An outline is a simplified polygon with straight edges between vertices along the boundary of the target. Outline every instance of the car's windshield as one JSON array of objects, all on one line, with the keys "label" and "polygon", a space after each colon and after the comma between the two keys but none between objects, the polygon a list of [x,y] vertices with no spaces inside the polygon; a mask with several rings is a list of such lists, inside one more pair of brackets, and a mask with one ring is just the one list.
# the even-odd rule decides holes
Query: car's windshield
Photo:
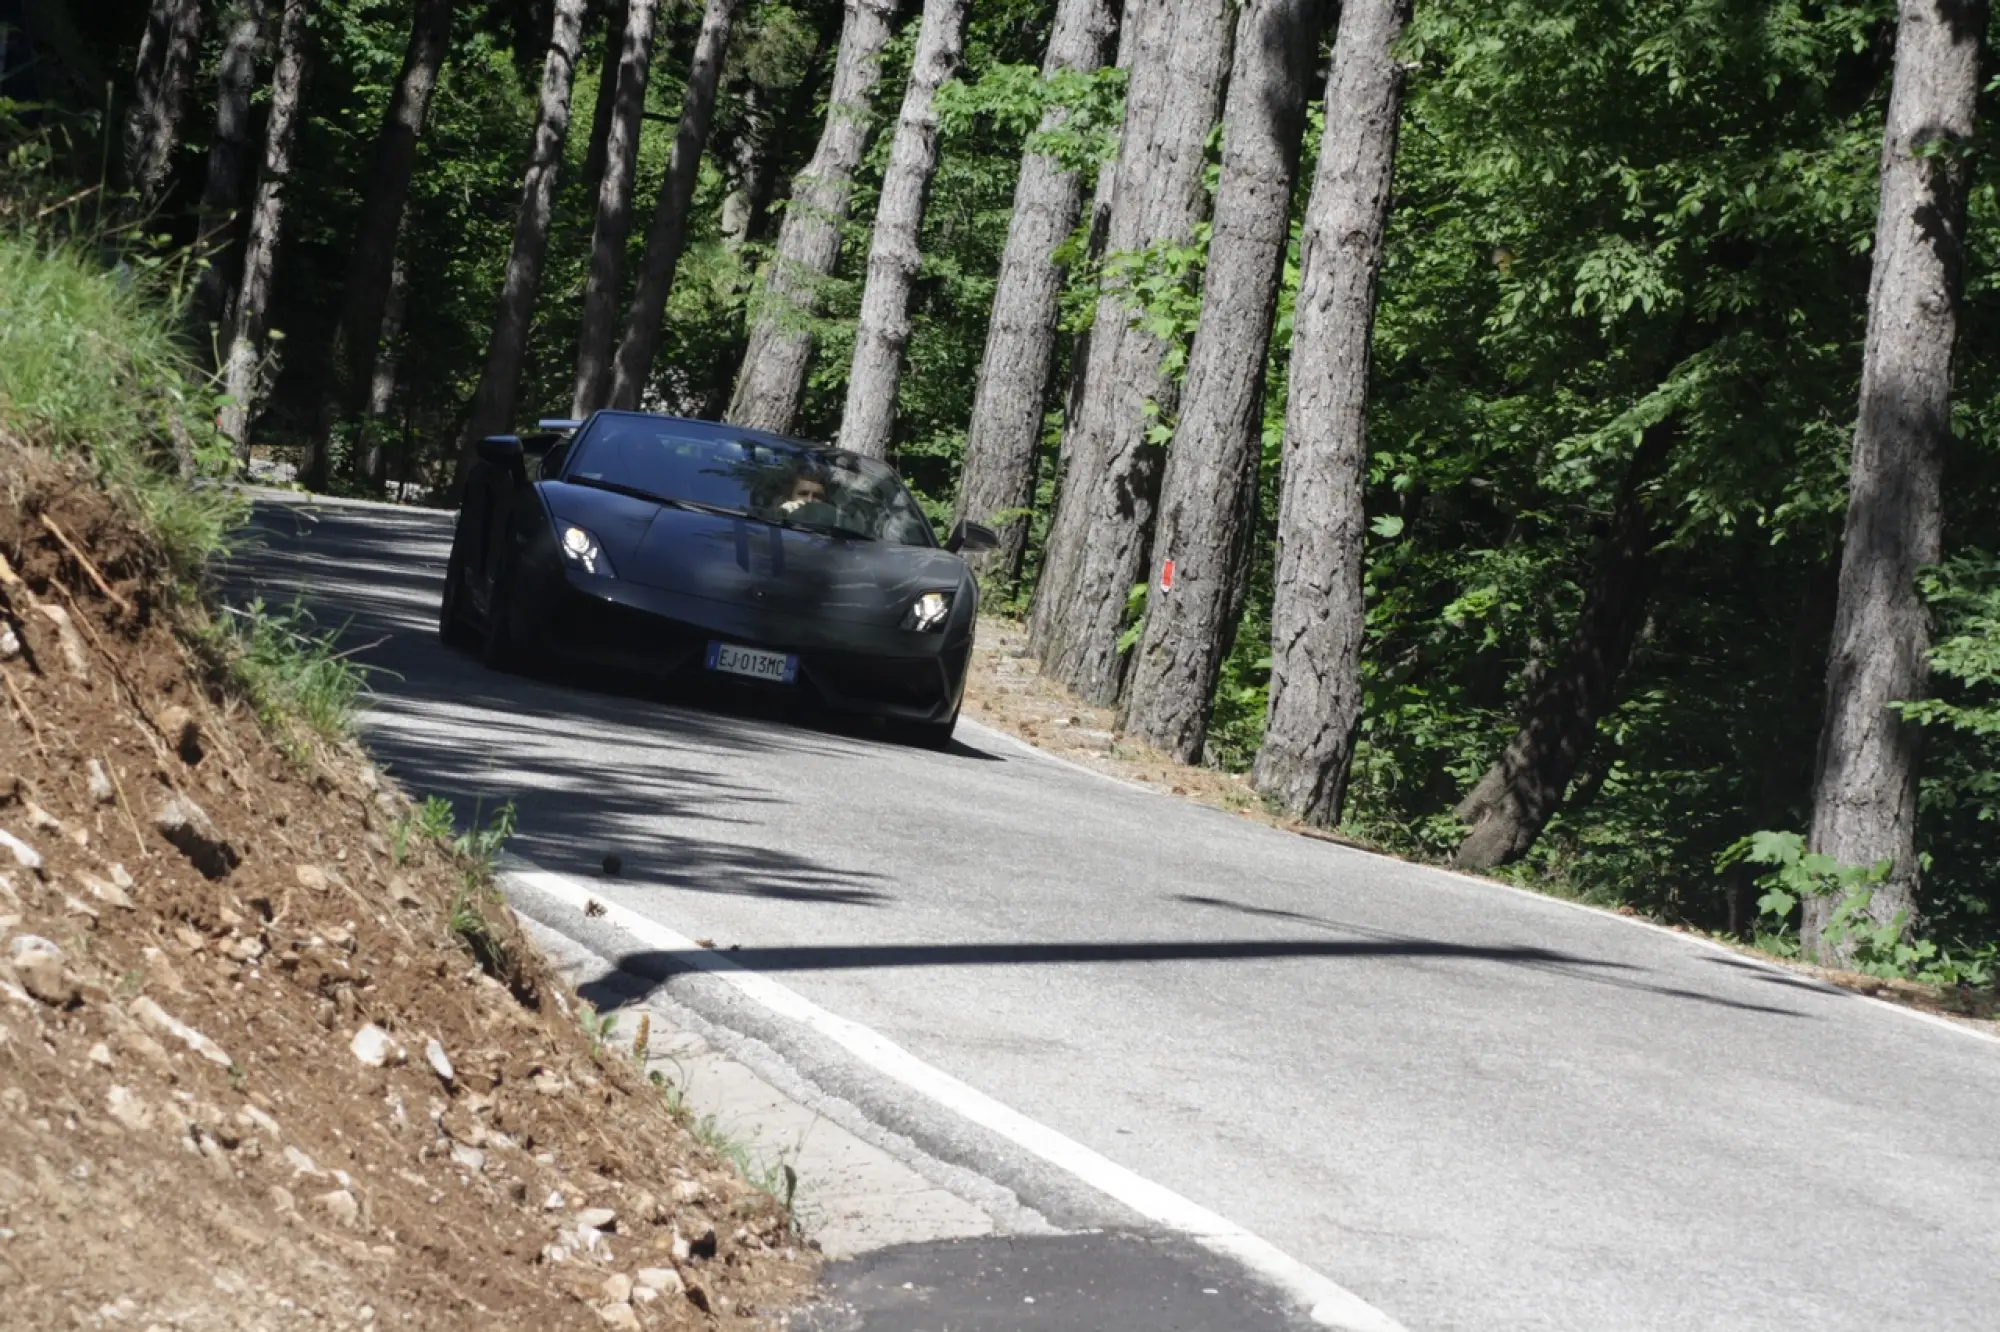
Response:
[{"label": "car's windshield", "polygon": [[708,423],[608,413],[599,415],[579,439],[576,457],[563,468],[566,481],[635,491],[688,506],[742,513],[766,522],[906,545],[934,545],[930,526],[893,471],[880,462],[836,450],[768,438]]}]

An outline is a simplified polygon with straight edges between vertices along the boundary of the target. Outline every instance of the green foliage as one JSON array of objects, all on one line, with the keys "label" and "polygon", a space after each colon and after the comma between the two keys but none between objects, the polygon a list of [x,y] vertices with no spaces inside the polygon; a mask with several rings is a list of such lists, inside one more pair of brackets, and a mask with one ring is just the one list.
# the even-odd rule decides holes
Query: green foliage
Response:
[{"label": "green foliage", "polygon": [[352,734],[354,705],[366,686],[367,669],[352,661],[353,649],[338,648],[343,628],[326,631],[315,629],[313,618],[300,601],[274,610],[258,598],[246,607],[224,607],[208,625],[196,631],[226,665],[238,689],[251,702],[263,724],[284,738],[295,721],[323,740],[339,741]]},{"label": "green foliage", "polygon": [[174,290],[161,262],[125,260],[108,269],[82,240],[64,240],[45,228],[0,233],[0,426],[65,454],[87,458],[113,493],[134,511],[182,583],[190,583],[221,548],[240,508],[226,492],[190,486],[179,474],[178,453],[198,478],[216,476],[228,468],[227,450],[212,429],[209,394],[171,328]]}]

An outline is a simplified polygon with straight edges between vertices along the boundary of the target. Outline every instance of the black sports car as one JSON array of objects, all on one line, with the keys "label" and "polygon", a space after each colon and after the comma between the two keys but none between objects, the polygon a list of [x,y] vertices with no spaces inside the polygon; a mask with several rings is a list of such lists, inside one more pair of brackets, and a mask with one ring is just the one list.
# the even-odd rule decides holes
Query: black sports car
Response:
[{"label": "black sports car", "polygon": [[717,423],[634,412],[601,411],[584,423],[546,422],[538,435],[489,437],[479,444],[458,515],[439,615],[445,641],[479,649],[487,664],[501,670],[571,659],[654,674],[693,672],[780,689],[801,689],[831,708],[880,716],[920,743],[944,744],[956,721],[973,640],[978,589],[959,551],[990,548],[995,535],[977,524],[962,524],[941,547],[925,517],[895,472],[879,461],[802,441]]}]

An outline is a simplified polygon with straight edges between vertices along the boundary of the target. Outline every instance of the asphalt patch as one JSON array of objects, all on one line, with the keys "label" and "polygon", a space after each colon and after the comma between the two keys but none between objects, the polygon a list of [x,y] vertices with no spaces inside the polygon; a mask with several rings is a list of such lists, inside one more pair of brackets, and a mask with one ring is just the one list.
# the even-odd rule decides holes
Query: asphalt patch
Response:
[{"label": "asphalt patch", "polygon": [[822,1304],[793,1317],[792,1327],[807,1332],[1209,1332],[1301,1332],[1312,1325],[1232,1263],[1189,1241],[1119,1231],[1049,1236],[1001,1236],[895,1246],[829,1265],[822,1276]]}]

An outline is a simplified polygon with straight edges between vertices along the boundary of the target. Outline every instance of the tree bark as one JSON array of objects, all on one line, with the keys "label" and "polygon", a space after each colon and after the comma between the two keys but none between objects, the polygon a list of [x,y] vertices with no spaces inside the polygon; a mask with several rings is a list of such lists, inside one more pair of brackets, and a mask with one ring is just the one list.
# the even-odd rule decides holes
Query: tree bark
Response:
[{"label": "tree bark", "polygon": [[1453,860],[1461,868],[1483,871],[1525,855],[1556,811],[1593,741],[1599,720],[1608,711],[1646,614],[1655,575],[1656,522],[1647,489],[1673,447],[1676,430],[1671,418],[1646,430],[1628,468],[1595,573],[1564,658],[1536,681],[1519,731],[1494,764],[1457,807],[1457,817],[1470,827]]},{"label": "tree bark", "polygon": [[1191,349],[1181,413],[1168,450],[1151,561],[1145,626],[1133,664],[1125,727],[1132,734],[1191,763],[1202,757],[1215,682],[1234,632],[1246,572],[1260,463],[1266,366],[1290,224],[1291,203],[1323,13],[1322,0],[1249,0],[1241,13],[1224,120],[1223,154],[1198,328]]},{"label": "tree bark", "polygon": [[231,304],[225,343],[223,378],[226,397],[217,420],[222,434],[233,441],[239,461],[247,466],[250,452],[249,428],[263,393],[268,305],[274,268],[282,234],[286,182],[291,172],[300,107],[309,61],[307,15],[313,0],[283,0],[263,157],[257,190],[249,215],[241,286]]},{"label": "tree bark", "polygon": [[571,117],[571,101],[587,0],[556,0],[543,74],[538,114],[522,188],[522,196],[485,363],[461,438],[457,472],[462,476],[478,439],[504,432],[512,421],[530,322],[538,290]]},{"label": "tree bark", "polygon": [[734,185],[726,193],[721,207],[720,232],[726,244],[738,247],[747,242],[768,201],[770,169],[766,140],[769,131],[763,120],[763,90],[751,82],[738,101],[741,129],[731,146],[729,176]]},{"label": "tree bark", "polygon": [[627,323],[616,356],[608,405],[625,410],[637,408],[651,373],[663,319],[671,294],[675,271],[685,243],[687,218],[712,123],[716,95],[739,0],[708,0],[685,90],[683,106],[669,160],[647,236],[645,252]]},{"label": "tree bark", "polygon": [[[1890,863],[1889,879],[1876,888],[1869,909],[1876,922],[1889,923],[1900,913],[1906,933],[1914,922],[1919,883],[1916,838],[1920,727],[1899,718],[1890,705],[1924,697],[1931,624],[1916,585],[1916,573],[1941,557],[1941,477],[1951,432],[1950,392],[1963,262],[1968,169],[1965,151],[1972,137],[1987,5],[1981,0],[1901,0],[1892,86],[1880,166],[1880,196],[1869,299],[1869,314],[1835,622],[1828,663],[1826,706],[1818,750],[1810,847],[1846,867]],[[1822,897],[1804,903],[1801,941],[1808,956],[1835,963],[1852,956],[1852,940],[1827,938],[1826,927],[1837,902]]]},{"label": "tree bark", "polygon": [[601,0],[607,20],[591,127],[581,178],[586,197],[595,200],[600,189],[604,173],[618,87],[618,68],[625,43],[627,0]]},{"label": "tree bark", "polygon": [[[418,147],[430,100],[449,45],[453,0],[417,0],[411,33],[397,84],[376,142],[346,276],[340,332],[344,346],[346,371],[343,397],[350,417],[364,412],[391,284],[395,249],[412,182]],[[311,488],[322,483],[327,465],[326,439],[334,414],[327,411],[311,437],[301,480]]]},{"label": "tree bark", "polygon": [[359,471],[372,489],[379,492],[385,482],[387,469],[384,429],[393,405],[399,370],[397,341],[401,333],[407,305],[407,276],[403,257],[399,254],[393,266],[389,297],[386,305],[381,340],[371,373],[363,435],[364,445]]},{"label": "tree bark", "polygon": [[1362,594],[1367,405],[1370,344],[1397,139],[1403,76],[1393,52],[1410,12],[1410,0],[1347,0],[1342,7],[1324,106],[1327,127],[1301,242],[1301,276],[1295,306],[1274,581],[1272,670],[1264,740],[1252,772],[1255,786],[1289,812],[1318,825],[1339,821],[1360,711],[1359,658],[1365,625]]},{"label": "tree bark", "polygon": [[[971,413],[954,519],[995,523],[1000,545],[982,564],[1010,579],[1018,575],[1026,550],[1029,524],[1025,515],[995,520],[1030,509],[1034,500],[1037,454],[1053,367],[1064,273],[1052,254],[1077,226],[1082,206],[1082,179],[1049,155],[1030,150],[1023,155]],[[1046,81],[1066,72],[1091,73],[1102,67],[1118,24],[1113,0],[1058,0],[1042,72]],[[1067,114],[1061,107],[1051,107],[1043,114],[1038,131],[1047,134],[1060,128]]]},{"label": "tree bark", "polygon": [[656,0],[629,0],[619,67],[617,93],[607,145],[603,177],[599,186],[590,264],[583,303],[571,415],[582,419],[605,404],[611,388],[611,362],[625,247],[631,230],[632,205],[643,112],[658,5]]},{"label": "tree bark", "polygon": [[199,60],[202,19],[200,0],[152,0],[136,63],[132,98],[124,127],[122,160],[127,185],[136,193],[141,212],[156,206],[170,172],[185,95]]},{"label": "tree bark", "polygon": [[[1162,365],[1168,346],[1139,323],[1128,292],[1109,282],[1099,297],[1084,370],[1089,389],[1066,431],[1067,466],[1031,619],[1031,642],[1046,672],[1095,704],[1113,703],[1120,693],[1127,657],[1116,649],[1132,586],[1143,577],[1164,449],[1149,439],[1153,409],[1171,419],[1178,391]],[[1176,4],[1145,4],[1135,19],[1133,60],[1106,243],[1112,255],[1189,244],[1205,210],[1205,150],[1230,64],[1233,7],[1224,0],[1186,0]]]},{"label": "tree bark", "polygon": [[876,213],[839,437],[840,447],[871,458],[888,458],[904,352],[911,330],[909,300],[921,263],[921,231],[928,189],[938,161],[936,95],[961,65],[968,0],[925,0],[920,30]]},{"label": "tree bark", "polygon": [[206,262],[197,280],[193,303],[196,325],[205,331],[226,319],[226,303],[239,275],[236,215],[242,203],[246,176],[251,160],[251,98],[255,83],[258,48],[263,40],[264,0],[237,0],[228,17],[228,34],[219,60],[215,128],[208,155],[206,180],[199,210],[199,231],[206,250]]},{"label": "tree bark", "polygon": [[807,323],[817,311],[820,284],[833,270],[838,257],[841,225],[848,215],[854,174],[866,148],[872,116],[870,102],[880,76],[880,55],[889,38],[896,0],[847,0],[824,129],[812,160],[795,179],[773,257],[767,268],[747,348],[727,416],[732,423],[783,433],[791,429],[802,394],[814,340]]}]

